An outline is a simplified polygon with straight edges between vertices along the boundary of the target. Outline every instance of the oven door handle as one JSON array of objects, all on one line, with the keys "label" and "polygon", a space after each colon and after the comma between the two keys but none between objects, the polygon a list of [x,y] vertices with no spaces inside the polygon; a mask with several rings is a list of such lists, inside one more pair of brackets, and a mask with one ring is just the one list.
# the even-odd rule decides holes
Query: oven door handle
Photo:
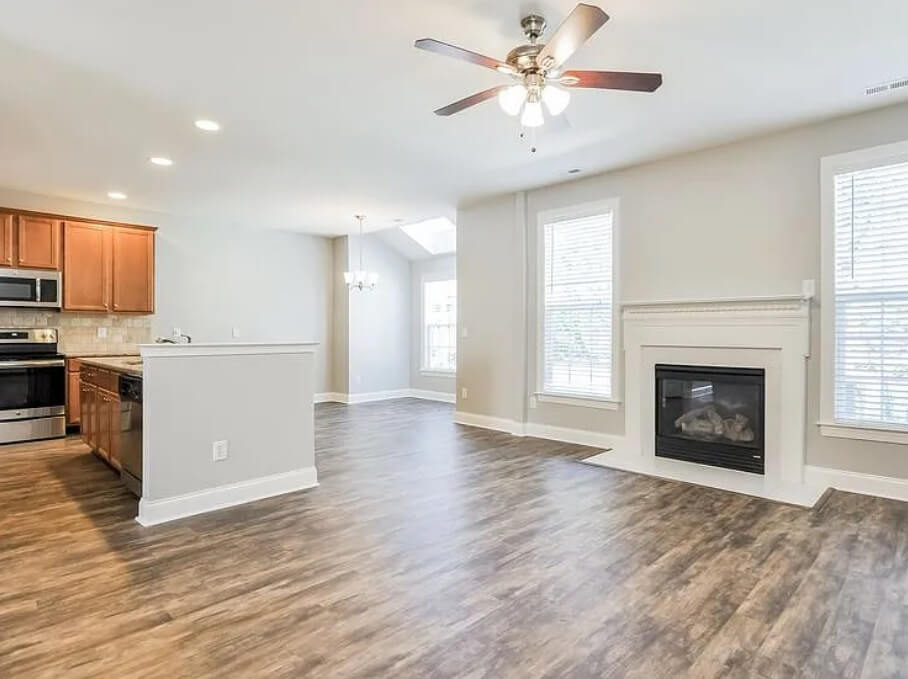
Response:
[{"label": "oven door handle", "polygon": [[49,360],[16,360],[6,361],[0,360],[0,371],[13,369],[26,368],[63,367],[65,364],[64,359],[53,359]]}]

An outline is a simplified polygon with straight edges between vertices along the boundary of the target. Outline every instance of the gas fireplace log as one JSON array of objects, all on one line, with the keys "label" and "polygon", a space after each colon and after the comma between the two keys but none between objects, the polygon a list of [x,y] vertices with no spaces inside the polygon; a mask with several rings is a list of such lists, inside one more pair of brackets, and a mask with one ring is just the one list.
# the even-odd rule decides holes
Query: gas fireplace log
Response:
[{"label": "gas fireplace log", "polygon": [[750,442],[754,440],[755,436],[753,429],[749,427],[749,418],[739,413],[729,418],[723,418],[714,405],[709,405],[694,409],[683,414],[674,421],[675,427],[685,434],[700,438],[723,437],[732,442]]}]

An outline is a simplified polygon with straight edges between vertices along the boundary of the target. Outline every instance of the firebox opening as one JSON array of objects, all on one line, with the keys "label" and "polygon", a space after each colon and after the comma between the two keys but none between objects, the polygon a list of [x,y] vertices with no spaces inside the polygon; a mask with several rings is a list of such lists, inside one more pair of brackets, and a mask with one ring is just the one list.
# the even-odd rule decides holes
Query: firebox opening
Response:
[{"label": "firebox opening", "polygon": [[655,452],[658,456],[760,474],[764,474],[764,401],[765,371],[761,369],[702,366],[655,365],[656,387]]}]

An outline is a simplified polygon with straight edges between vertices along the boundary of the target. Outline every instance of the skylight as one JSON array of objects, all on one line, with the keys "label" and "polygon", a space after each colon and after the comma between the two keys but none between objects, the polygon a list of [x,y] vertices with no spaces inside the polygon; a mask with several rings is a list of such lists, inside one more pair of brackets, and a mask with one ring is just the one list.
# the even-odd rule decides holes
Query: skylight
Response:
[{"label": "skylight", "polygon": [[412,224],[401,226],[401,230],[428,252],[433,255],[448,254],[456,251],[456,225],[445,217],[437,217]]}]

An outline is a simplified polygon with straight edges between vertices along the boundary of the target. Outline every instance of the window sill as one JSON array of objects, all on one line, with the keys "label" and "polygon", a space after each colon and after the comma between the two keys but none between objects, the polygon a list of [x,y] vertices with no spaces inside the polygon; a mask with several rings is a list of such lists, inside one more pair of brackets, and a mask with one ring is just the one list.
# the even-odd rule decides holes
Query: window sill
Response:
[{"label": "window sill", "polygon": [[420,371],[420,375],[426,377],[437,377],[452,378],[456,377],[456,371],[428,370],[422,369]]},{"label": "window sill", "polygon": [[534,395],[538,402],[572,406],[617,411],[621,405],[620,401],[589,396],[569,396],[550,393],[536,392]]},{"label": "window sill", "polygon": [[883,427],[868,425],[818,422],[821,435],[828,437],[902,444],[908,444],[908,428]]}]

